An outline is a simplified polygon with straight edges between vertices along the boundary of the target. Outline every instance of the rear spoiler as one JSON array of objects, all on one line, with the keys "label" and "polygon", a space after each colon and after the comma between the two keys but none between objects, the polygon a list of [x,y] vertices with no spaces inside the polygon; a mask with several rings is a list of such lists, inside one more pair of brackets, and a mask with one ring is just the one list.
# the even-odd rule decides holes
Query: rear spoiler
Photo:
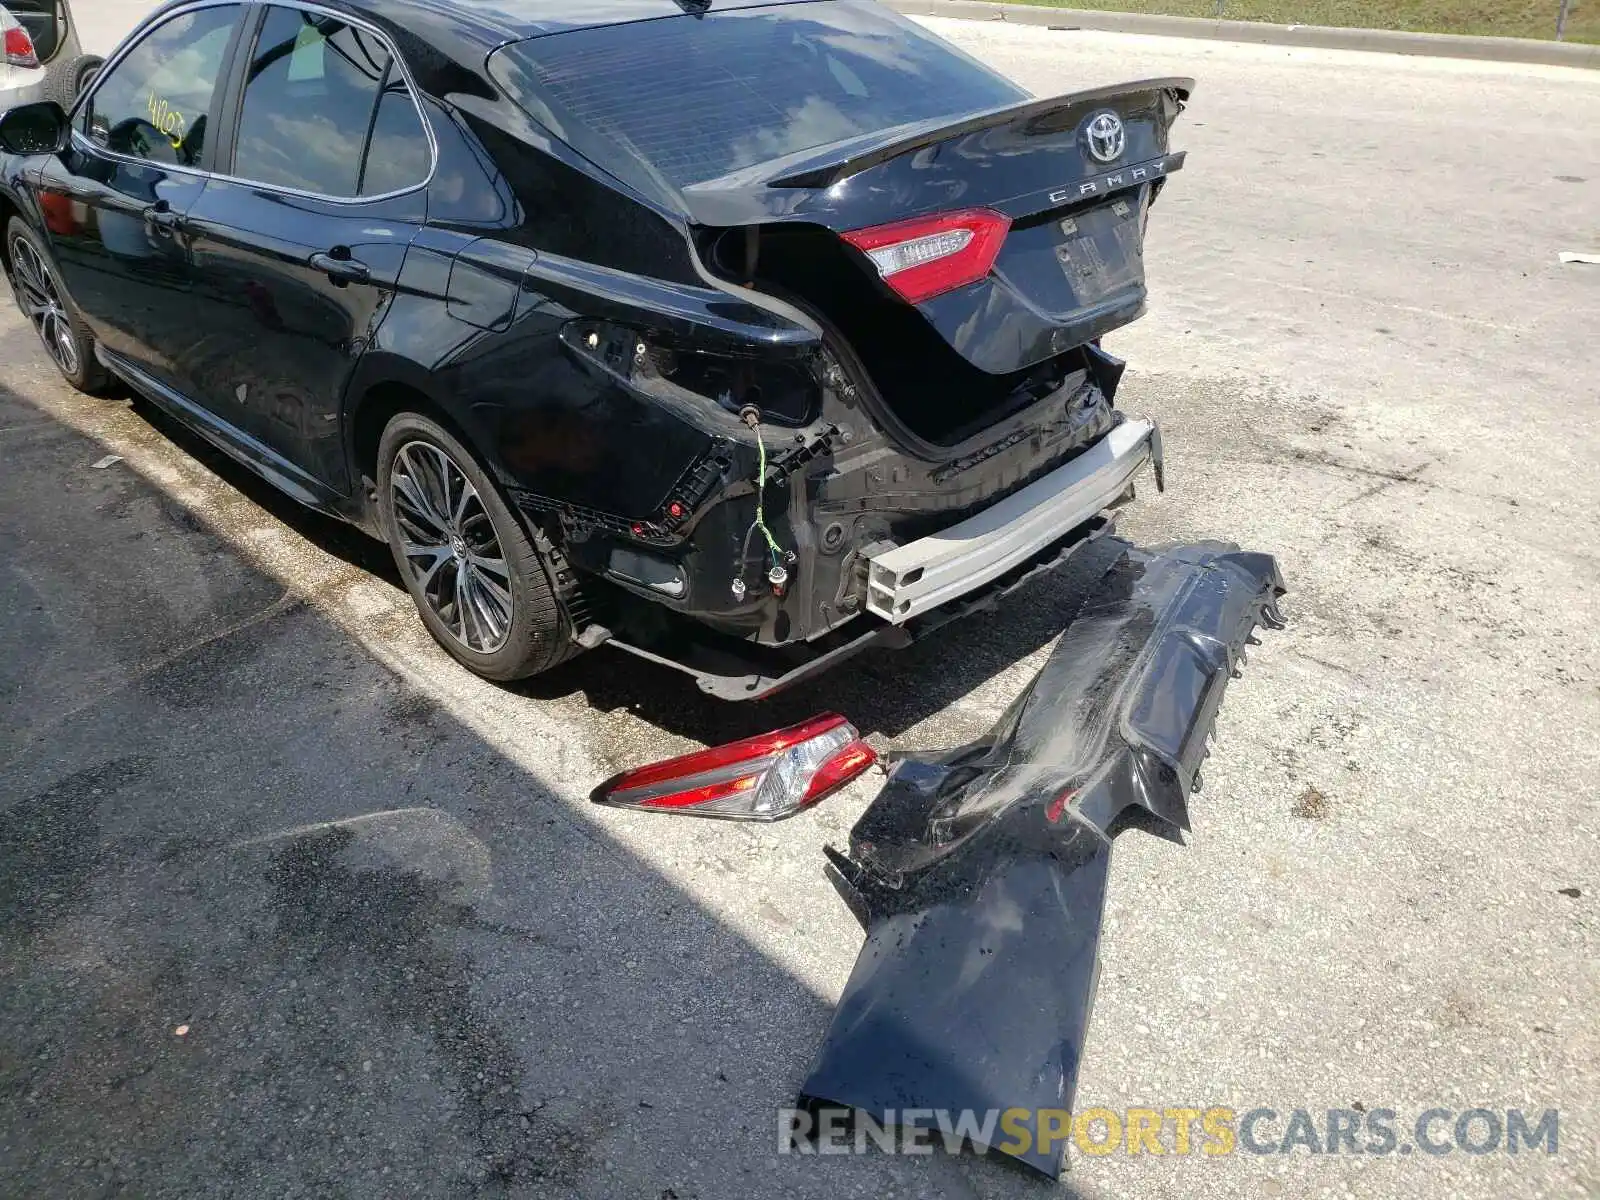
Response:
[{"label": "rear spoiler", "polygon": [[891,160],[943,143],[1004,127],[1014,128],[1020,133],[1047,133],[1068,130],[1099,108],[1140,109],[1159,104],[1168,110],[1164,124],[1170,124],[1187,102],[1196,84],[1192,78],[1165,77],[1112,85],[994,108],[954,119],[939,119],[902,125],[770,160],[681,190],[689,215],[700,225],[733,225],[787,219],[818,219],[804,213],[804,199],[794,193],[823,190]]},{"label": "rear spoiler", "polygon": [[1181,108],[1194,89],[1194,79],[1171,77],[1115,85],[997,108],[952,122],[925,122],[888,131],[888,138],[869,148],[848,150],[844,155],[787,171],[767,183],[769,187],[825,188],[882,162],[942,142],[1000,126],[1025,123],[1064,128],[1074,124],[1084,108],[1102,107],[1113,101],[1130,99],[1147,92],[1172,92]]}]

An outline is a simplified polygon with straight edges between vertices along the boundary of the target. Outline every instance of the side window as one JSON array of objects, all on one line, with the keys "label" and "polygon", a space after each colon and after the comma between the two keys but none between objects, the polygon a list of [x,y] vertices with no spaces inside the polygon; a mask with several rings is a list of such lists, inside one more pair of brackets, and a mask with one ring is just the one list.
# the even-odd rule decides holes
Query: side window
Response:
[{"label": "side window", "polygon": [[[381,41],[370,33],[328,15],[270,6],[253,50],[241,104],[233,174],[245,179],[339,198],[375,194],[422,181],[426,174],[429,150],[410,97],[397,77],[390,88],[391,58]],[[370,184],[363,179],[369,132],[386,148],[373,158]],[[412,161],[420,144],[423,167],[416,171]]]},{"label": "side window", "polygon": [[197,166],[204,146],[206,119],[240,6],[226,5],[188,11],[159,24],[97,80],[96,88],[81,110],[78,129],[92,142],[114,152],[155,162]]},{"label": "side window", "polygon": [[417,105],[398,72],[391,66],[389,76],[379,100],[366,153],[360,184],[360,194],[364,196],[379,195],[420,184],[427,178],[432,165],[430,143],[422,125]]}]

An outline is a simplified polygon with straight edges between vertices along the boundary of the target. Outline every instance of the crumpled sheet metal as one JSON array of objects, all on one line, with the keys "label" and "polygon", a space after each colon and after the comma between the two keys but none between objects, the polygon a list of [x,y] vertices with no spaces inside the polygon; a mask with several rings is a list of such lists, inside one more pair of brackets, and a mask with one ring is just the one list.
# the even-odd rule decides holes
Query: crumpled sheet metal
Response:
[{"label": "crumpled sheet metal", "polygon": [[[967,747],[899,759],[880,794],[852,830],[848,857],[829,849],[833,878],[868,934],[801,1098],[803,1103],[852,1107],[875,1118],[913,1108],[976,1111],[1071,1109],[1098,975],[1098,946],[1113,836],[1131,822],[1180,838],[1218,708],[1257,626],[1282,627],[1277,601],[1284,584],[1272,557],[1210,542],[1154,552],[1128,547],[1105,574],[1035,680],[985,737]],[[1033,1145],[1017,1158],[1057,1178],[1065,1155]]]}]

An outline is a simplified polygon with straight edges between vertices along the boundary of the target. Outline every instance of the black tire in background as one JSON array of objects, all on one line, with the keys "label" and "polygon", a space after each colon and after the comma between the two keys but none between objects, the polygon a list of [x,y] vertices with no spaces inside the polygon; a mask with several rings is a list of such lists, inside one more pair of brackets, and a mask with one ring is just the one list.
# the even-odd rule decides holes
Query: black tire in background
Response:
[{"label": "black tire in background", "polygon": [[[90,395],[104,393],[111,385],[111,377],[95,356],[94,341],[72,301],[63,288],[52,257],[44,240],[20,217],[12,217],[4,232],[8,269],[15,299],[56,367],[73,387]],[[41,304],[50,305],[44,313],[39,312]]]},{"label": "black tire in background", "polygon": [[91,82],[105,62],[99,55],[83,54],[70,63],[57,60],[50,65],[45,88],[46,97],[59,103],[63,109],[70,111],[77,98]]},{"label": "black tire in background", "polygon": [[[496,681],[509,681],[543,672],[571,656],[578,648],[535,544],[470,451],[441,424],[419,413],[401,412],[390,420],[379,443],[377,470],[379,517],[398,569],[428,631],[447,652],[475,673]],[[484,568],[483,563],[500,563],[504,567]]]},{"label": "black tire in background", "polygon": [[[86,55],[79,59],[74,69],[71,99],[73,103],[93,81],[104,63],[104,59],[94,55]],[[70,104],[63,107],[70,108]]]}]

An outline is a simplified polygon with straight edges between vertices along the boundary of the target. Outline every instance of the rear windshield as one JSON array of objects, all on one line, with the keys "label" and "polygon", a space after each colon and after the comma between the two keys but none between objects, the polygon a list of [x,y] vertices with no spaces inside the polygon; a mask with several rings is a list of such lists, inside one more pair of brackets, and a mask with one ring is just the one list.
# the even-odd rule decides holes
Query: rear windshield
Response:
[{"label": "rear windshield", "polygon": [[[489,69],[519,104],[588,157],[632,154],[679,188],[790,154],[903,124],[963,115],[1027,98],[1019,87],[885,8],[841,0],[824,1],[666,18],[544,36],[506,46],[492,57]],[[601,166],[623,175],[615,161],[598,161]]]}]

